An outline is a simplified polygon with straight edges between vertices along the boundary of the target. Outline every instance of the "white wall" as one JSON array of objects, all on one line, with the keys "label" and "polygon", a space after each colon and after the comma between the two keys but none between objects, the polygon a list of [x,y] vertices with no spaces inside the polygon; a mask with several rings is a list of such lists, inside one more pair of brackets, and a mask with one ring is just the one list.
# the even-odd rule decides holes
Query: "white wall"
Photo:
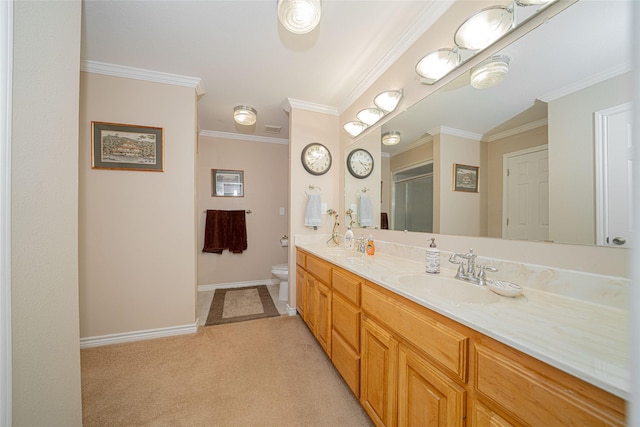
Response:
[{"label": "white wall", "polygon": [[81,22],[81,3],[77,1],[53,2],[14,2],[13,131],[11,161],[12,221],[11,236],[12,326],[13,426],[82,426],[80,379],[80,361],[78,315],[78,152],[79,62]]}]

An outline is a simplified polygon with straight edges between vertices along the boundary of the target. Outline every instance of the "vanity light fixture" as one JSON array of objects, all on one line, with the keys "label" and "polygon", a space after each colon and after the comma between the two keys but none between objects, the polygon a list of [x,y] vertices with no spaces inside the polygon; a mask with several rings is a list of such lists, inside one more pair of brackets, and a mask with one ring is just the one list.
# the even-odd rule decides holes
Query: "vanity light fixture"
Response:
[{"label": "vanity light fixture", "polygon": [[477,89],[485,89],[496,85],[502,81],[507,75],[509,68],[509,57],[505,55],[496,55],[471,69],[471,73],[470,82],[471,86]]},{"label": "vanity light fixture", "polygon": [[257,119],[257,111],[252,107],[240,105],[242,106],[235,106],[233,115],[235,122],[241,125],[250,126],[255,124]]},{"label": "vanity light fixture", "polygon": [[277,8],[279,21],[289,31],[295,34],[305,34],[313,30],[319,23],[321,15],[321,4],[320,0],[278,0]]},{"label": "vanity light fixture", "polygon": [[454,34],[454,41],[456,45],[462,48],[472,50],[480,50],[487,47],[511,30],[515,23],[514,6],[500,6],[498,5],[485,8],[477,12],[463,23]]},{"label": "vanity light fixture", "polygon": [[432,84],[444,76],[460,64],[460,58],[459,49],[453,49],[443,48],[432,52],[423,57],[416,65],[416,72],[420,77],[421,83]]},{"label": "vanity light fixture", "polygon": [[365,130],[368,126],[367,124],[360,121],[351,121],[346,123],[343,127],[348,134],[352,137],[356,137],[357,136]]},{"label": "vanity light fixture", "polygon": [[402,100],[404,93],[403,88],[398,90],[392,90],[383,92],[377,95],[374,99],[374,104],[381,110],[386,114],[390,113],[396,109],[400,101]]},{"label": "vanity light fixture", "polygon": [[374,124],[382,118],[385,114],[381,109],[377,108],[367,108],[358,112],[356,116],[358,120],[370,126]]},{"label": "vanity light fixture", "polygon": [[395,145],[399,143],[400,141],[400,132],[396,131],[388,131],[382,134],[382,144],[387,145]]}]

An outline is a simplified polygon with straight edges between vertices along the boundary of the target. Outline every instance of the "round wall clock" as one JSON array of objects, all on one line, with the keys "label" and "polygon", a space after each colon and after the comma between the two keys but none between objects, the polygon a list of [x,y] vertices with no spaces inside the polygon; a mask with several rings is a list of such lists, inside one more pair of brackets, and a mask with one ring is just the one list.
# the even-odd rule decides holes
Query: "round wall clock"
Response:
[{"label": "round wall clock", "polygon": [[315,142],[307,145],[302,151],[301,160],[303,165],[307,172],[314,175],[321,175],[325,173],[330,169],[332,161],[331,154],[327,147],[319,143]]},{"label": "round wall clock", "polygon": [[358,148],[351,151],[347,159],[347,167],[352,176],[361,179],[368,177],[372,173],[374,166],[374,160],[372,155],[365,149]]}]

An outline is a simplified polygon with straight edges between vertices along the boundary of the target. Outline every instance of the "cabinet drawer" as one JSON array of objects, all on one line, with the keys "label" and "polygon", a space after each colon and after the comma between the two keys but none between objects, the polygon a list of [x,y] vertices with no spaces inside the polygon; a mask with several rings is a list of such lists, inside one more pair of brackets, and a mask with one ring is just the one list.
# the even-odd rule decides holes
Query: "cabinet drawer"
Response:
[{"label": "cabinet drawer", "polygon": [[331,286],[331,264],[325,261],[307,254],[306,261],[306,271],[312,274],[319,280],[325,284]]},{"label": "cabinet drawer", "polygon": [[434,320],[398,301],[366,285],[362,289],[362,309],[386,324],[415,346],[462,380],[466,382],[468,373],[467,364],[469,338],[439,322]]},{"label": "cabinet drawer", "polygon": [[306,253],[301,251],[302,250],[296,250],[296,264],[298,265],[304,269],[306,269]]},{"label": "cabinet drawer", "polygon": [[[523,363],[528,360],[521,357],[521,362],[478,344],[475,348],[476,374],[476,390],[492,400],[514,417],[530,425],[563,426],[624,426],[624,416],[604,407],[583,394],[590,387],[572,387],[568,384],[561,384],[540,372],[546,369],[535,365],[543,363],[537,361],[528,366]],[[597,390],[605,395],[604,391]]]},{"label": "cabinet drawer", "polygon": [[360,291],[363,279],[358,276],[344,270],[334,268],[332,272],[332,286],[334,290],[339,292],[348,300],[357,307],[360,307]]},{"label": "cabinet drawer", "polygon": [[332,362],[352,391],[359,399],[360,396],[360,358],[334,329],[332,337]]},{"label": "cabinet drawer", "polygon": [[333,307],[332,309],[333,317],[332,321],[333,329],[339,333],[347,343],[351,346],[354,351],[359,352],[360,350],[360,311],[352,305],[338,293],[333,293]]}]

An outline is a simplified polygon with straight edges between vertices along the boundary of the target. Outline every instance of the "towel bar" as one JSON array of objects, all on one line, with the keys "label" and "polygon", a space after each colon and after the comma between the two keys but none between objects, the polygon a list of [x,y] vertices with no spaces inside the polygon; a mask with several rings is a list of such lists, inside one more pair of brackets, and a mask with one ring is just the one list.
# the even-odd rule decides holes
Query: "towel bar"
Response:
[{"label": "towel bar", "polygon": [[[247,214],[251,214],[252,212],[252,210],[248,209],[250,210],[246,210],[245,213]],[[204,210],[203,213],[207,213],[207,210]]]}]

